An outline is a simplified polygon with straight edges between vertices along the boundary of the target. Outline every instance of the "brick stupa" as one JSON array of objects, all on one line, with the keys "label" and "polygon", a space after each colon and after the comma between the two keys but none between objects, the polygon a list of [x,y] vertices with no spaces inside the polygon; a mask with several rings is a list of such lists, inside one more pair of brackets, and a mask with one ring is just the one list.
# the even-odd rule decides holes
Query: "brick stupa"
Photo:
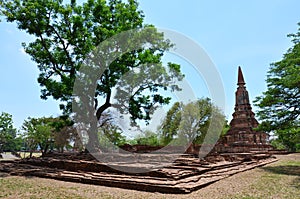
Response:
[{"label": "brick stupa", "polygon": [[273,149],[268,143],[268,139],[269,135],[267,133],[260,131],[256,131],[255,128],[257,128],[259,123],[255,118],[255,114],[253,113],[251,105],[249,99],[248,91],[246,90],[245,83],[242,71],[240,67],[238,69],[238,87],[235,96],[236,101],[235,106],[234,113],[232,114],[233,118],[230,123],[230,128],[226,135],[220,140],[216,147],[217,151],[222,152],[240,152],[261,151],[265,151]]}]

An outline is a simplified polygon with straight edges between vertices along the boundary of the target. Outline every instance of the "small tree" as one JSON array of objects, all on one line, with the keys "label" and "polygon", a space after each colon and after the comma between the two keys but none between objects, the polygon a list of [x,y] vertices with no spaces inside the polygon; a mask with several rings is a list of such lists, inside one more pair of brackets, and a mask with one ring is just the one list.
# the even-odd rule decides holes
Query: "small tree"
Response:
[{"label": "small tree", "polygon": [[2,112],[0,116],[0,153],[2,150],[7,151],[12,151],[19,150],[20,148],[17,137],[17,131],[13,126],[13,124],[12,115],[8,114],[9,113]]},{"label": "small tree", "polygon": [[40,148],[40,149],[43,155],[44,154],[49,150],[52,140],[53,137],[52,132],[53,134],[53,129],[49,124],[49,118],[30,118],[30,117],[26,120],[25,120],[22,126],[23,135],[27,148],[30,152],[30,157],[32,157],[33,150],[34,151],[38,149],[36,148]]},{"label": "small tree", "polygon": [[69,144],[72,136],[77,131],[72,127],[73,123],[70,120],[63,117],[54,118],[50,117],[48,118],[45,117],[41,118],[29,118],[24,121],[22,128],[23,132],[23,136],[27,147],[30,151],[30,157],[32,156],[32,152],[38,148],[40,148],[42,154],[47,153],[50,149],[57,148],[61,152],[63,152],[64,148]]},{"label": "small tree", "polygon": [[22,126],[21,129],[24,142],[25,146],[25,150],[28,151],[28,149],[30,153],[29,157],[31,158],[33,153],[37,148],[38,147],[38,143],[36,137],[36,129],[35,125],[36,123],[36,119],[32,118],[28,118],[28,119],[24,121]]}]

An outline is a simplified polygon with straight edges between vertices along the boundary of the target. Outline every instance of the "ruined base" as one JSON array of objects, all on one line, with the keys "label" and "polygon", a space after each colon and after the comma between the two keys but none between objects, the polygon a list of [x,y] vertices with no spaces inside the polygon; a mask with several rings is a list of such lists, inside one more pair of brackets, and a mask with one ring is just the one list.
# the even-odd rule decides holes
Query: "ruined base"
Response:
[{"label": "ruined base", "polygon": [[[6,172],[12,175],[29,176],[33,176],[73,182],[78,182],[82,183],[122,188],[152,192],[171,193],[183,194],[197,190],[212,183],[238,173],[274,162],[276,159],[268,154],[258,153],[260,154],[250,153],[231,153],[229,154],[213,155],[201,160],[188,155],[184,155],[179,158],[172,164],[162,168],[158,168],[145,173],[138,173],[138,174],[122,172],[115,168],[111,168],[110,165],[98,162],[91,157],[87,155],[84,160],[80,160],[76,157],[56,156],[30,159],[14,161],[0,161],[0,172]],[[152,156],[145,154],[145,160],[150,160],[145,162],[134,163],[126,165],[129,170],[133,171],[151,163]]]}]

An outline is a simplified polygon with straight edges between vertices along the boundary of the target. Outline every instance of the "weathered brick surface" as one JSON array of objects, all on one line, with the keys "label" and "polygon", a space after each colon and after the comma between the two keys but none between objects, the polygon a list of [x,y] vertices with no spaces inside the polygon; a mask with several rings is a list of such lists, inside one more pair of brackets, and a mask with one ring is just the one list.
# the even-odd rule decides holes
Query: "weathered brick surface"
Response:
[{"label": "weathered brick surface", "polygon": [[[135,174],[133,173],[126,173],[110,168],[109,165],[93,160],[75,160],[79,157],[68,157],[73,160],[66,160],[63,156],[47,157],[14,161],[0,161],[0,172],[6,172],[12,175],[34,176],[39,177],[75,182],[99,185],[139,190],[143,191],[167,193],[187,193],[201,188],[219,180],[235,174],[241,172],[276,161],[277,160],[266,154],[238,153],[240,154],[223,154],[220,156],[208,156],[206,160],[202,160],[184,155],[176,160],[173,164],[162,168],[155,169],[146,173]],[[131,163],[128,168],[136,169],[136,165]],[[142,166],[143,162],[138,165]]]}]

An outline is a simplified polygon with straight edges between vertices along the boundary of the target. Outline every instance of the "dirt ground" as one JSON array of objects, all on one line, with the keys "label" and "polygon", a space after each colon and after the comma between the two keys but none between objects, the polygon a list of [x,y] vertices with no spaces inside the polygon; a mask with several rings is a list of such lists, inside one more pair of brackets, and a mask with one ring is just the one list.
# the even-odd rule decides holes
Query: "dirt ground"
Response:
[{"label": "dirt ground", "polygon": [[13,176],[8,176],[5,174],[0,174],[0,198],[107,198],[123,198],[135,198],[139,199],[156,198],[175,199],[180,198],[199,199],[240,198],[248,199],[257,198],[266,198],[279,199],[283,198],[300,199],[300,154],[278,155],[279,161],[260,168],[256,168],[252,170],[237,174],[219,181],[192,193],[183,195],[152,193],[130,190],[100,186],[66,182],[47,179],[35,178],[29,178]]}]

